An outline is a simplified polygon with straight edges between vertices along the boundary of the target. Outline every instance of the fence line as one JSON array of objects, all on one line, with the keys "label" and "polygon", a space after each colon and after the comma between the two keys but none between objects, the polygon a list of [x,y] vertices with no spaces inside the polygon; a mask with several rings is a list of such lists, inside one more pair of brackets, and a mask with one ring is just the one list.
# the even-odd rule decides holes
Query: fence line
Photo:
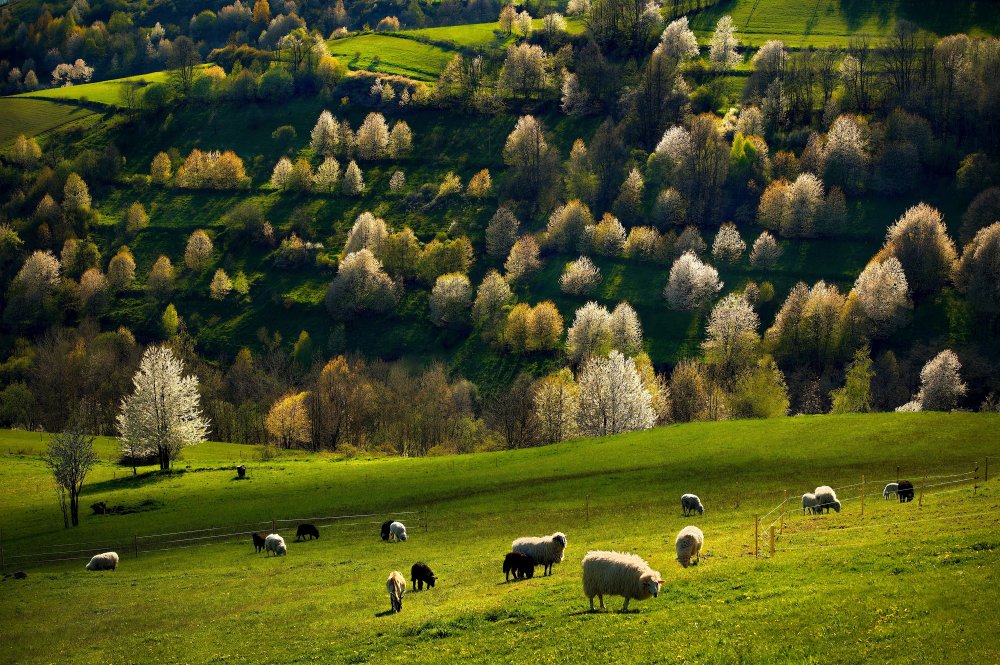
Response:
[{"label": "fence line", "polygon": [[[19,567],[28,564],[43,564],[88,559],[94,554],[112,550],[137,557],[142,553],[158,552],[204,546],[218,542],[244,537],[263,530],[277,532],[292,532],[295,526],[305,523],[316,523],[317,528],[339,527],[343,528],[378,525],[383,522],[382,517],[399,516],[417,516],[416,527],[427,530],[429,521],[426,509],[375,513],[327,516],[323,517],[287,518],[241,524],[144,535],[134,534],[116,544],[111,544],[107,541],[94,541],[38,546],[32,553],[13,553],[8,549],[2,549],[4,556],[0,563],[0,569],[6,571],[9,563],[18,562]],[[173,536],[187,536],[179,539]]]}]

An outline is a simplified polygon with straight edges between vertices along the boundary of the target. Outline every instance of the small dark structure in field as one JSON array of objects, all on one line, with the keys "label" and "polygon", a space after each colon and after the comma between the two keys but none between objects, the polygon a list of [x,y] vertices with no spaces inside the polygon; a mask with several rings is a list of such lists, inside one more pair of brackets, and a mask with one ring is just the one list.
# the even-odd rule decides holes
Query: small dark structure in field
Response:
[{"label": "small dark structure in field", "polygon": [[265,540],[266,536],[262,533],[252,533],[252,540],[255,547],[257,553],[263,551],[265,544]]},{"label": "small dark structure in field", "polygon": [[296,541],[304,540],[307,535],[311,539],[319,539],[319,532],[316,526],[312,524],[301,524],[297,526]]},{"label": "small dark structure in field", "polygon": [[415,591],[422,591],[425,583],[429,589],[434,588],[436,581],[436,576],[426,564],[422,562],[416,562],[411,568],[411,580]]},{"label": "small dark structure in field", "polygon": [[512,573],[515,580],[526,579],[532,578],[534,573],[535,564],[531,557],[525,554],[518,552],[510,552],[505,556],[503,564],[503,570],[507,582],[509,582]]},{"label": "small dark structure in field", "polygon": [[245,465],[240,465],[235,468],[237,469],[236,470],[238,475],[238,479],[244,479],[246,476],[246,469]]},{"label": "small dark structure in field", "polygon": [[912,482],[907,480],[903,480],[899,482],[897,493],[900,503],[911,502],[914,498],[914,487]]}]

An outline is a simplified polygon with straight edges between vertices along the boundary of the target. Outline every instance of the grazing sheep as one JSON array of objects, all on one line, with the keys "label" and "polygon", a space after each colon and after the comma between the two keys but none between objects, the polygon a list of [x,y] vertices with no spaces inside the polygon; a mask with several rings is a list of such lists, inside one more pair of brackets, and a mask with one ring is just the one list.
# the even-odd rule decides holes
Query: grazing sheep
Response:
[{"label": "grazing sheep", "polygon": [[511,552],[504,556],[503,569],[507,583],[512,573],[515,580],[524,579],[529,579],[533,577],[535,564],[533,560],[527,555],[520,552]]},{"label": "grazing sheep", "polygon": [[678,533],[675,544],[676,545],[677,561],[686,569],[689,565],[693,556],[695,559],[695,566],[700,560],[700,551],[703,545],[704,538],[703,532],[698,528],[694,526],[687,526]]},{"label": "grazing sheep", "polygon": [[553,564],[562,562],[567,541],[566,536],[559,531],[549,536],[541,537],[524,537],[514,540],[511,547],[512,551],[523,553],[530,557],[535,565],[542,565],[544,574],[551,575]]},{"label": "grazing sheep", "polygon": [[416,562],[411,568],[411,579],[415,591],[422,591],[424,583],[429,589],[434,588],[436,581],[436,576],[426,564],[421,562]]},{"label": "grazing sheep", "polygon": [[386,582],[386,588],[388,592],[391,604],[392,612],[397,613],[401,611],[402,607],[402,599],[406,588],[405,581],[402,574],[398,571],[393,571],[388,578]]},{"label": "grazing sheep", "polygon": [[405,526],[401,522],[395,521],[390,524],[389,542],[399,542],[408,540]]},{"label": "grazing sheep", "polygon": [[312,524],[300,524],[297,528],[296,541],[304,540],[307,535],[311,539],[319,539],[319,532],[316,526]]},{"label": "grazing sheep", "polygon": [[390,536],[390,527],[394,520],[386,520],[381,526],[381,539],[384,541],[388,541]]},{"label": "grazing sheep", "polygon": [[631,599],[644,600],[653,597],[657,597],[663,581],[659,573],[651,569],[647,562],[635,555],[608,551],[591,551],[583,558],[583,591],[590,601],[591,611],[595,611],[594,604],[594,595],[600,599],[600,609],[605,609],[604,595],[615,595],[625,597],[622,612],[626,612]]},{"label": "grazing sheep", "polygon": [[261,533],[252,533],[252,540],[255,547],[257,553],[263,551],[265,546],[265,534]]},{"label": "grazing sheep", "polygon": [[704,515],[704,507],[699,498],[699,497],[693,494],[684,494],[681,498],[681,503],[684,516],[690,516],[693,512],[697,511],[699,515]]},{"label": "grazing sheep", "polygon": [[265,539],[265,551],[268,553],[272,553],[276,556],[285,555],[287,554],[287,548],[284,540],[279,534],[270,534]]},{"label": "grazing sheep", "polygon": [[18,580],[22,580],[27,579],[27,573],[23,571],[17,571],[12,574],[14,579]]},{"label": "grazing sheep", "polygon": [[815,493],[806,493],[802,495],[802,506],[803,516],[807,511],[811,514],[818,513],[820,509],[818,500]]},{"label": "grazing sheep", "polygon": [[119,557],[117,553],[113,552],[107,552],[93,556],[85,568],[89,571],[105,571],[109,570],[116,571],[119,563]]},{"label": "grazing sheep", "polygon": [[915,495],[913,482],[906,480],[901,480],[898,485],[897,495],[900,503],[909,502],[913,500]]},{"label": "grazing sheep", "polygon": [[830,486],[821,486],[816,488],[815,493],[818,505],[817,512],[822,512],[825,508],[825,512],[828,513],[831,507],[838,513],[841,511],[841,503],[837,498],[835,491]]},{"label": "grazing sheep", "polygon": [[888,500],[890,496],[897,494],[899,487],[899,483],[889,483],[884,486],[883,492],[883,496],[885,500]]}]

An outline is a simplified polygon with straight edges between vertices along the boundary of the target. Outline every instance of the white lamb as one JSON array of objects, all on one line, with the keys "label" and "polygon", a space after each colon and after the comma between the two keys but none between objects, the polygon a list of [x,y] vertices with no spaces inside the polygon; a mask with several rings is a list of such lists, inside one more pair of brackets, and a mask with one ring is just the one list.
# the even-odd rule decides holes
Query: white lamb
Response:
[{"label": "white lamb", "polygon": [[806,493],[802,495],[802,510],[804,515],[808,511],[810,514],[819,513],[819,503],[815,494],[816,493]]},{"label": "white lamb", "polygon": [[815,493],[818,505],[817,512],[821,512],[825,509],[828,514],[830,507],[834,508],[835,512],[839,513],[841,509],[841,503],[837,498],[835,491],[830,486],[821,486],[816,488]]},{"label": "white lamb", "polygon": [[676,545],[677,561],[686,569],[689,565],[693,557],[696,565],[700,560],[700,551],[703,545],[704,539],[703,532],[698,528],[694,526],[687,526],[678,533],[676,540]]},{"label": "white lamb", "polygon": [[285,555],[287,554],[287,548],[284,540],[279,534],[270,534],[265,539],[265,553],[272,553],[276,556]]},{"label": "white lamb", "polygon": [[549,536],[541,537],[523,537],[512,541],[511,551],[522,553],[530,557],[535,564],[544,566],[544,574],[551,575],[553,563],[562,563],[567,542],[566,536],[559,531]]},{"label": "white lamb", "polygon": [[703,515],[705,509],[698,496],[689,493],[682,495],[681,500],[682,508],[684,516],[688,516],[697,511],[699,515]]},{"label": "white lamb", "polygon": [[116,571],[119,563],[119,555],[115,552],[107,552],[93,556],[85,568],[87,571],[108,571],[106,570]]},{"label": "white lamb", "polygon": [[390,524],[389,531],[390,535],[389,538],[390,542],[396,541],[396,542],[408,540],[405,526],[401,522],[395,521]]},{"label": "white lamb", "polygon": [[899,484],[894,482],[886,484],[883,491],[883,495],[884,499],[888,500],[892,496],[898,494],[898,490]]},{"label": "white lamb", "polygon": [[653,597],[657,597],[663,581],[659,573],[651,569],[647,562],[635,555],[608,551],[591,551],[583,558],[583,586],[585,595],[589,598],[591,611],[595,611],[594,596],[599,598],[601,609],[605,609],[604,595],[615,595],[625,597],[622,612],[626,612],[631,599],[644,600]]},{"label": "white lamb", "polygon": [[397,571],[393,571],[388,578],[386,582],[386,588],[389,595],[392,611],[396,613],[400,612],[402,608],[402,599],[406,589],[406,583],[401,572]]}]

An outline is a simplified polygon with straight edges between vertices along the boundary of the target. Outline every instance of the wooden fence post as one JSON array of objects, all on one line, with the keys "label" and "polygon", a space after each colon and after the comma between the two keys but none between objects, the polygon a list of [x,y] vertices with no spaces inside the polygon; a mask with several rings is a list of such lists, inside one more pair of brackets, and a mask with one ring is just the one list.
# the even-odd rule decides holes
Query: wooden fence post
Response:
[{"label": "wooden fence post", "polygon": [[926,485],[927,475],[925,471],[921,485],[919,498],[918,505],[922,507],[923,498],[924,494],[924,489]]},{"label": "wooden fence post", "polygon": [[865,476],[866,475],[862,474],[861,487],[861,517],[865,516],[864,515],[865,503]]},{"label": "wooden fence post", "polygon": [[785,489],[784,494],[783,508],[781,514],[781,525],[780,530],[782,533],[785,525],[785,516],[787,511],[788,491],[789,490]]},{"label": "wooden fence post", "polygon": [[979,466],[977,462],[974,473],[974,485],[973,496],[977,495],[979,475]]},{"label": "wooden fence post", "polygon": [[775,553],[775,528],[773,524],[769,528],[769,553],[771,558],[773,558]]},{"label": "wooden fence post", "polygon": [[137,535],[133,535],[133,549],[135,558],[138,558],[139,553],[138,548],[137,539]]},{"label": "wooden fence post", "polygon": [[586,516],[586,520],[589,524],[590,511],[589,510],[589,494],[587,494],[586,497],[585,504]]},{"label": "wooden fence post", "polygon": [[759,558],[759,520],[760,522],[759,514],[755,514],[755,529],[754,550],[754,554],[755,558]]},{"label": "wooden fence post", "polygon": [[272,517],[271,524],[271,533],[276,533],[276,520]]},{"label": "wooden fence post", "polygon": [[898,466],[896,466],[896,481],[897,485],[899,483],[900,475],[900,467]]},{"label": "wooden fence post", "polygon": [[429,514],[426,508],[424,510],[424,531],[426,532],[428,529],[429,518]]}]

